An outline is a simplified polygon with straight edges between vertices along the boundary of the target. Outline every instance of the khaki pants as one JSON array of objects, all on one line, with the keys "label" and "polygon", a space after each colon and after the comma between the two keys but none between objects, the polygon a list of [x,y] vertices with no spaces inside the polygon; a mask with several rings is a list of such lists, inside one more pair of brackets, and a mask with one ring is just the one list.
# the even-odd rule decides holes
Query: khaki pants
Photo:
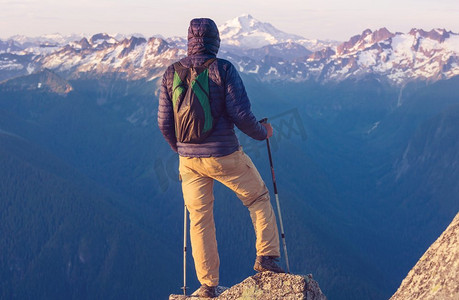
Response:
[{"label": "khaki pants", "polygon": [[215,287],[219,282],[219,261],[213,213],[213,181],[217,180],[235,192],[238,197],[249,210],[256,235],[256,250],[258,256],[280,256],[278,231],[274,212],[270,202],[269,192],[259,173],[249,157],[241,150],[223,157],[210,157],[202,158],[180,157],[179,171],[182,179],[182,187],[185,203],[190,214],[190,234],[193,256],[198,279],[200,283]]}]

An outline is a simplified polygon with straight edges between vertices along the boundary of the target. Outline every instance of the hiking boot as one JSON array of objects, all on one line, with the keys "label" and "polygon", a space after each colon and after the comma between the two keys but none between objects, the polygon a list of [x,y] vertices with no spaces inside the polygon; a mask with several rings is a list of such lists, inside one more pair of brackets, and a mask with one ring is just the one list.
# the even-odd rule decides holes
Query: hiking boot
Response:
[{"label": "hiking boot", "polygon": [[276,264],[276,261],[278,261],[277,257],[271,256],[257,256],[256,259],[254,266],[254,270],[258,272],[260,272],[271,271],[277,273],[285,273],[285,271]]},{"label": "hiking boot", "polygon": [[215,286],[209,286],[205,284],[202,284],[200,288],[197,291],[196,295],[203,298],[212,298],[217,297],[217,291]]}]

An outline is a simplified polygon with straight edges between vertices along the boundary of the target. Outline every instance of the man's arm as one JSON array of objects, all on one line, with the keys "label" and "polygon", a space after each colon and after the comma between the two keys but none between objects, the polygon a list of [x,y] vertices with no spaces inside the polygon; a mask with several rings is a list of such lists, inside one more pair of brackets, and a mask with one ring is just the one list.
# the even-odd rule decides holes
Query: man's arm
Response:
[{"label": "man's arm", "polygon": [[249,136],[257,140],[263,140],[267,138],[267,128],[257,121],[251,110],[251,105],[243,83],[238,73],[232,64],[231,64],[227,71],[225,91],[226,95],[226,109],[229,116],[236,126],[243,132]]},{"label": "man's arm", "polygon": [[169,69],[168,69],[163,76],[160,90],[158,110],[158,125],[164,137],[174,151],[177,152],[177,142],[175,132],[174,116],[172,102],[169,95],[167,85],[167,76]]}]

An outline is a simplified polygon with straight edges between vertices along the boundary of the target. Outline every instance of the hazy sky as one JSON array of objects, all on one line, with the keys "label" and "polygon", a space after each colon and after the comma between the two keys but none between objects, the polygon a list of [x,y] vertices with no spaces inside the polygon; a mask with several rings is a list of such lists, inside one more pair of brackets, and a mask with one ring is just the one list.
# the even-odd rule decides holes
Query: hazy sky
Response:
[{"label": "hazy sky", "polygon": [[185,36],[189,21],[194,17],[209,17],[215,20],[218,25],[247,12],[258,20],[270,23],[279,29],[286,32],[301,35],[307,38],[346,40],[351,36],[360,33],[366,28],[375,29],[386,26],[391,32],[407,32],[414,27],[429,30],[433,28],[445,28],[459,34],[459,0],[381,0],[377,1],[365,0],[314,0],[291,0],[265,1],[233,0],[229,1],[191,0],[179,1],[173,0],[32,0],[0,0],[0,38],[5,38],[17,34],[35,36],[47,33],[84,33],[91,34],[100,32],[115,33],[141,33],[148,37],[154,35],[160,34],[166,37],[173,36]]}]

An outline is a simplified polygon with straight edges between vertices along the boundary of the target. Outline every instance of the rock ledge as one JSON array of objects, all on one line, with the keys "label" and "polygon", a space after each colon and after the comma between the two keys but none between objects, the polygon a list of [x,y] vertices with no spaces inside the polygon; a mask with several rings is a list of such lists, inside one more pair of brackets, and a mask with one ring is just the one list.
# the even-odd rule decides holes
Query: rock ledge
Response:
[{"label": "rock ledge", "polygon": [[[271,272],[262,272],[248,278],[221,293],[216,299],[228,300],[243,299],[278,300],[287,299],[323,300],[327,299],[321,290],[317,282],[313,279],[311,274],[307,275],[278,274]],[[194,296],[170,295],[169,300],[183,300],[188,299],[192,300],[205,299]]]}]

